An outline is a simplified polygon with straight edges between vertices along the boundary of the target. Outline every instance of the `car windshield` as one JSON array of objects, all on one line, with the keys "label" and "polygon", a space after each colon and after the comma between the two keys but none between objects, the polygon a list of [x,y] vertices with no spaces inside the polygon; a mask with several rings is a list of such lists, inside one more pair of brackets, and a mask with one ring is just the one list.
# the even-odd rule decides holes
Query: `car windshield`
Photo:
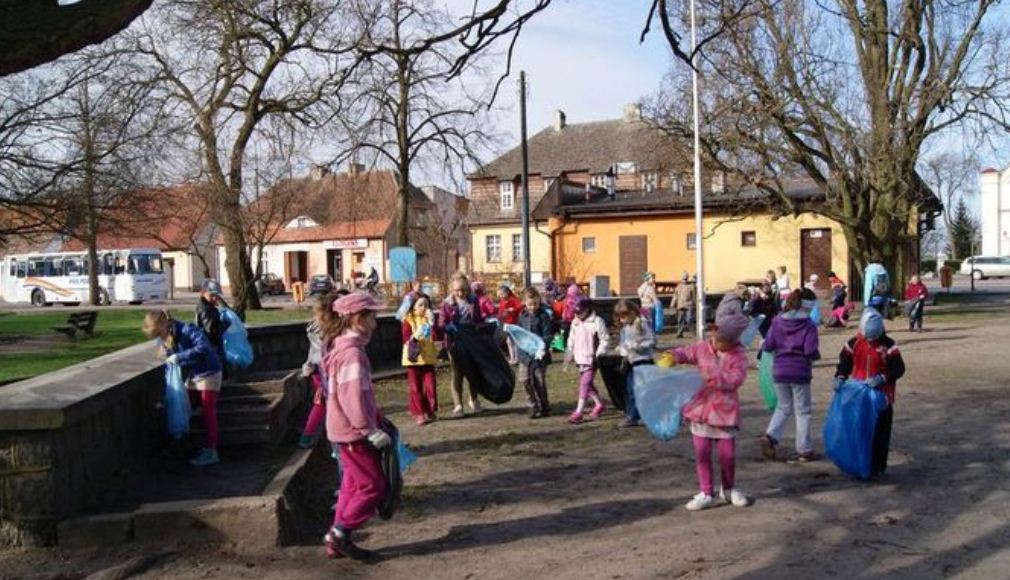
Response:
[{"label": "car windshield", "polygon": [[156,254],[134,254],[129,256],[128,273],[133,274],[143,274],[162,273],[163,271],[161,256]]},{"label": "car windshield", "polygon": [[313,277],[313,281],[316,282],[327,282],[329,281],[329,277],[325,275],[318,275]]}]

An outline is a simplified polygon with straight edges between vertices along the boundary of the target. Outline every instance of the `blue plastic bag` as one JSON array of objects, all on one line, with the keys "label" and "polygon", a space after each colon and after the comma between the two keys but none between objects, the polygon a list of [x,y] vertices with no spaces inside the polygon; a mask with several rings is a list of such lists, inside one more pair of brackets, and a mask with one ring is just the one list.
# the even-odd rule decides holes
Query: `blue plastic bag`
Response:
[{"label": "blue plastic bag", "polygon": [[653,308],[653,317],[654,333],[658,335],[663,331],[665,321],[664,318],[665,314],[662,302],[657,300]]},{"label": "blue plastic bag", "polygon": [[834,393],[823,430],[823,435],[826,454],[840,470],[849,475],[861,479],[867,479],[871,474],[873,442],[878,415],[887,408],[888,402],[885,394],[878,390],[870,387],[863,381],[848,380]]},{"label": "blue plastic bag", "polygon": [[189,399],[182,376],[181,366],[173,364],[165,364],[165,384],[164,405],[166,412],[166,420],[167,430],[170,436],[175,439],[180,439],[189,431],[191,412],[191,408]]},{"label": "blue plastic bag", "polygon": [[400,470],[405,471],[417,461],[417,457],[404,443],[399,437],[397,440],[397,453]]},{"label": "blue plastic bag", "polygon": [[813,308],[810,314],[810,319],[815,326],[820,326],[821,322],[820,301],[816,300]]},{"label": "blue plastic bag", "polygon": [[535,358],[538,352],[546,352],[546,345],[543,339],[539,336],[517,325],[505,324],[503,327],[504,331],[513,341],[517,349],[529,356]]},{"label": "blue plastic bag", "polygon": [[254,360],[253,350],[248,340],[247,333],[243,323],[236,313],[229,308],[221,307],[221,319],[228,324],[223,336],[226,363],[243,368],[248,367]]},{"label": "blue plastic bag", "polygon": [[395,316],[396,320],[403,321],[407,314],[411,306],[414,297],[411,292],[408,292],[403,298],[400,305],[397,310]]},{"label": "blue plastic bag", "polygon": [[740,338],[740,344],[747,348],[751,348],[755,337],[758,333],[761,325],[764,321],[766,317],[764,314],[760,314],[751,318],[748,327],[745,329]]},{"label": "blue plastic bag", "polygon": [[676,434],[680,425],[682,408],[695,396],[701,387],[703,381],[696,367],[679,367],[665,368],[652,365],[640,365],[633,368],[635,404],[644,423],[652,435],[661,440],[666,441],[672,439]]}]

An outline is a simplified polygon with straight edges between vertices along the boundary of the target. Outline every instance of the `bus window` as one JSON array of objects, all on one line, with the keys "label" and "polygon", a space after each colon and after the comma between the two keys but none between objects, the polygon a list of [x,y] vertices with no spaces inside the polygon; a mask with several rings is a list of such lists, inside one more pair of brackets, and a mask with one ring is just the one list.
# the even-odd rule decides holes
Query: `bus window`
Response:
[{"label": "bus window", "polygon": [[130,255],[129,262],[129,273],[134,274],[143,274],[162,273],[162,261],[160,255],[142,254]]},{"label": "bus window", "polygon": [[9,260],[9,275],[12,279],[17,276],[17,261],[12,259]]},{"label": "bus window", "polygon": [[25,278],[27,274],[27,263],[23,260],[19,260],[17,263],[17,278]]},{"label": "bus window", "polygon": [[114,262],[114,272],[116,275],[125,273],[126,269],[123,258],[117,255]]},{"label": "bus window", "polygon": [[44,261],[40,258],[29,258],[27,266],[27,275],[30,277],[39,277],[44,276]]},{"label": "bus window", "polygon": [[51,277],[62,276],[62,259],[49,257],[44,259],[43,274],[44,276]]},{"label": "bus window", "polygon": [[81,257],[69,257],[64,259],[63,264],[63,272],[65,276],[80,276],[83,274],[82,261]]}]

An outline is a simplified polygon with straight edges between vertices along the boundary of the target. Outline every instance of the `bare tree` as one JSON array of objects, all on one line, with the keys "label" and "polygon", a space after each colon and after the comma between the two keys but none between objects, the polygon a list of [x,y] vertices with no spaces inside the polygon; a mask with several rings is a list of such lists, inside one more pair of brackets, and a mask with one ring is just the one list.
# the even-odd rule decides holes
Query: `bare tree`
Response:
[{"label": "bare tree", "polygon": [[[909,226],[924,211],[939,209],[930,206],[930,193],[915,169],[926,142],[946,129],[977,119],[1006,127],[1005,107],[1008,85],[992,0],[969,2],[938,0],[805,2],[801,0],[698,0],[704,38],[710,39],[700,54],[705,91],[703,149],[708,159],[729,172],[740,182],[766,192],[769,203],[783,213],[816,212],[840,223],[857,268],[877,258],[900,280],[905,274],[908,256]],[[694,136],[680,86],[675,86],[653,111],[662,127],[679,136]],[[684,30],[680,1],[658,0],[664,30]],[[826,193],[819,199],[789,196],[789,181],[799,176],[812,181]],[[666,36],[673,44],[680,36]]]},{"label": "bare tree", "polygon": [[952,260],[966,257],[957,254],[958,245],[954,238],[958,201],[974,190],[978,173],[978,161],[969,155],[965,156],[948,150],[931,156],[920,164],[920,170],[925,180],[932,188],[943,204],[941,215],[946,237],[945,244],[950,250]]}]

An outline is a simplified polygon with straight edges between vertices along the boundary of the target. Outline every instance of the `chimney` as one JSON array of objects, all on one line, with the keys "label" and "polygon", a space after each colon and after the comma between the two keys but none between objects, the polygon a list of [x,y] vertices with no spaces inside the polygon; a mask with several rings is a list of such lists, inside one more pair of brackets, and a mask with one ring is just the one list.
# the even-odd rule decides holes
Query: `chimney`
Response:
[{"label": "chimney", "polygon": [[720,170],[713,175],[711,189],[712,193],[725,193],[725,185],[726,175],[725,171]]},{"label": "chimney", "polygon": [[610,169],[608,169],[606,180],[607,189],[607,193],[610,200],[615,200],[615,195],[616,181],[614,171],[612,166]]},{"label": "chimney", "polygon": [[672,187],[672,192],[675,196],[682,197],[684,194],[684,184],[682,175],[680,173],[676,173],[672,175],[671,183]]},{"label": "chimney", "polygon": [[316,164],[311,167],[310,172],[310,179],[314,181],[318,181],[330,173],[329,166],[324,164]]},{"label": "chimney", "polygon": [[365,172],[365,168],[364,164],[359,163],[355,162],[350,162],[348,166],[348,173],[351,175],[356,175]]},{"label": "chimney", "polygon": [[640,103],[632,103],[625,106],[624,111],[624,120],[628,122],[642,121],[642,111]]},{"label": "chimney", "polygon": [[554,130],[559,131],[563,130],[566,126],[566,117],[565,113],[561,110],[556,110],[554,117]]},{"label": "chimney", "polygon": [[587,181],[585,185],[584,196],[585,201],[587,204],[590,200],[591,194],[591,181]]}]

